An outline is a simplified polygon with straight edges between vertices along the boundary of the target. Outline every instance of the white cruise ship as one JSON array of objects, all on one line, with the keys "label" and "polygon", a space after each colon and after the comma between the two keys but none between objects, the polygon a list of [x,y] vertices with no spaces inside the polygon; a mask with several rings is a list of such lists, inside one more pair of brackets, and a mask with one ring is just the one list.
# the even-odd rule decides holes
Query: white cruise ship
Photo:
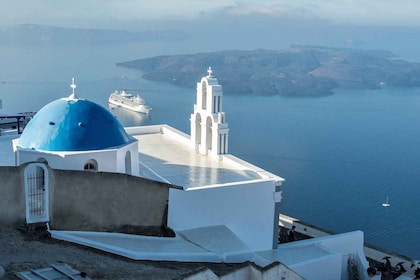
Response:
[{"label": "white cruise ship", "polygon": [[111,104],[131,110],[137,112],[146,114],[150,112],[151,109],[146,103],[139,95],[135,95],[128,93],[124,90],[119,90],[121,91],[116,91],[111,94],[108,101]]}]

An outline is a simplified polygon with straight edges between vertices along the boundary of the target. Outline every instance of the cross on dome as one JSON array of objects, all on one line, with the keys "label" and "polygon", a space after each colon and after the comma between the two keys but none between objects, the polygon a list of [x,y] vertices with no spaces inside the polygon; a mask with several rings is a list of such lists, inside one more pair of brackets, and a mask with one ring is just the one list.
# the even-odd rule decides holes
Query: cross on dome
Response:
[{"label": "cross on dome", "polygon": [[71,99],[75,99],[77,98],[75,94],[75,90],[76,86],[74,76],[72,79],[72,84],[70,86],[72,89],[72,93],[69,98]]},{"label": "cross on dome", "polygon": [[212,70],[210,66],[207,71],[208,73],[207,77],[210,77],[208,78],[212,77]]}]

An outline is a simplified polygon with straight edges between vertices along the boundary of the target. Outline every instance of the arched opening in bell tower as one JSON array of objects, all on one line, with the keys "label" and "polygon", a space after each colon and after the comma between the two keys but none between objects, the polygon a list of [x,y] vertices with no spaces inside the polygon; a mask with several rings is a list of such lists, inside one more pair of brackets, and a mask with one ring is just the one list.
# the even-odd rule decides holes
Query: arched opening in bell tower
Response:
[{"label": "arched opening in bell tower", "polygon": [[199,148],[201,144],[201,116],[198,112],[196,116],[195,127],[195,137],[196,141],[195,146],[196,149],[200,149]]},{"label": "arched opening in bell tower", "polygon": [[202,84],[202,109],[205,110],[206,110],[207,98],[207,86],[205,81],[203,81]]},{"label": "arched opening in bell tower", "polygon": [[206,149],[207,151],[212,149],[212,120],[209,116],[206,121]]}]

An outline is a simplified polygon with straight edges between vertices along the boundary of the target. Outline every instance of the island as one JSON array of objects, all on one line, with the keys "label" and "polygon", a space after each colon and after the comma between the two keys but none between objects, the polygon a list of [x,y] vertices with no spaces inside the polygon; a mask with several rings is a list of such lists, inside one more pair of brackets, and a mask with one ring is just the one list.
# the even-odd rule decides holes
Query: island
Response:
[{"label": "island", "polygon": [[405,87],[420,87],[420,63],[409,62],[399,58],[391,52],[383,50],[352,49],[294,45],[287,49],[281,50],[229,50],[216,52],[178,55],[159,56],[117,63],[118,66],[136,69],[144,72],[143,78],[154,81],[169,82],[178,86],[196,88],[196,82],[208,68],[212,67],[213,72],[223,86],[225,94],[277,95],[299,97],[312,97],[331,95],[335,88],[360,89],[378,89],[384,86]]}]

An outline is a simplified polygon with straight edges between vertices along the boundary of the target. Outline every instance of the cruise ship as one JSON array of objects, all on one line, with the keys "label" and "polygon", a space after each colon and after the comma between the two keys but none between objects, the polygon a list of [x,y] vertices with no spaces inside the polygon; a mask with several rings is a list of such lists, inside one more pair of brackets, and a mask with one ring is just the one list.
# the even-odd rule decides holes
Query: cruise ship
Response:
[{"label": "cruise ship", "polygon": [[121,91],[116,91],[111,94],[108,101],[111,104],[131,110],[136,112],[148,114],[149,113],[151,109],[142,98],[138,95],[134,95],[130,93],[128,93],[124,90],[119,90]]}]

